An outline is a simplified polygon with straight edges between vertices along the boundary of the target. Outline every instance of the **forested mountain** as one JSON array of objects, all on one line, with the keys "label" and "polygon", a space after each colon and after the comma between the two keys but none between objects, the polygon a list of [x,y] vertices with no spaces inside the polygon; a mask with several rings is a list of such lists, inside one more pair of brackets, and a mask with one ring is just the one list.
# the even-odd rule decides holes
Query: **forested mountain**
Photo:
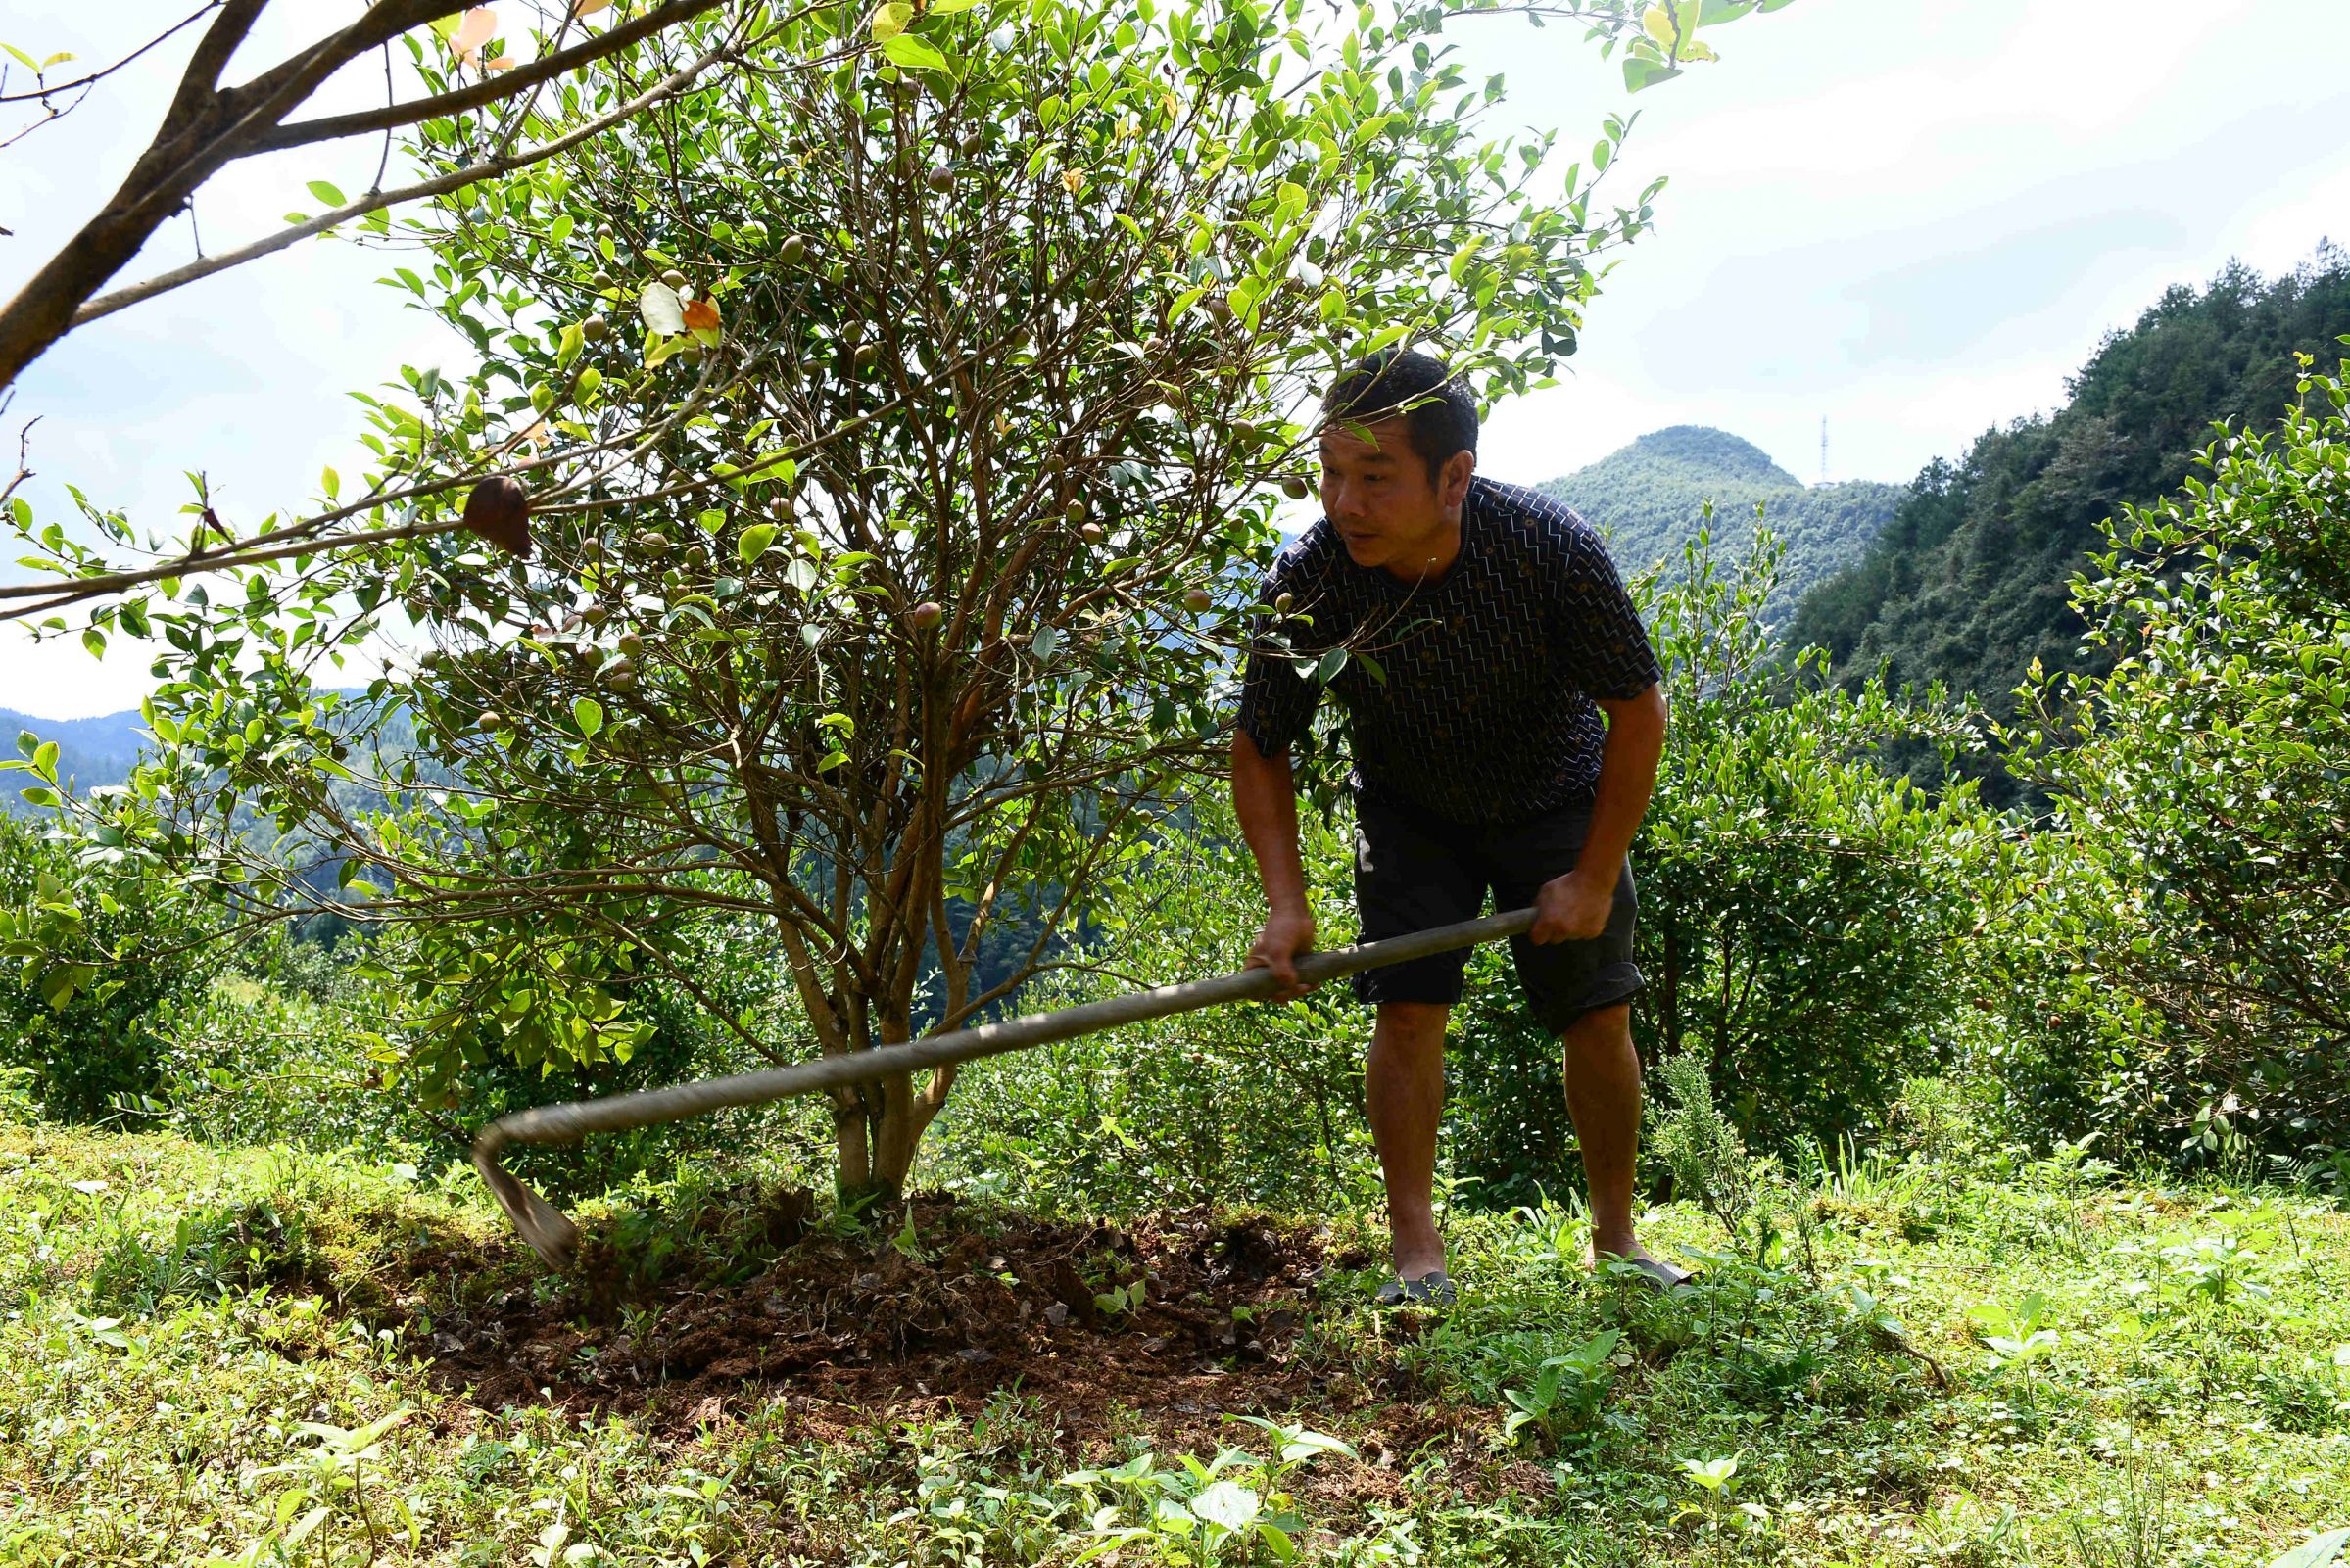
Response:
[{"label": "forested mountain", "polygon": [[1788,613],[1808,587],[1854,563],[1894,511],[1902,494],[1898,486],[1861,480],[1808,488],[1751,443],[1718,429],[1676,425],[1647,435],[1596,463],[1538,487],[1567,502],[1607,535],[1612,554],[1627,576],[1677,554],[1703,523],[1704,502],[1714,503],[1713,537],[1734,550],[1743,547],[1752,533],[1758,502],[1766,524],[1786,545],[1781,583],[1770,607],[1774,619]]},{"label": "forested mountain", "polygon": [[[142,743],[139,732],[145,722],[135,709],[93,718],[71,720],[42,719],[0,707],[0,756],[19,756],[18,736],[28,732],[41,741],[54,741],[59,745],[58,771],[61,782],[70,781],[77,793],[99,785],[119,784],[126,779]],[[22,799],[18,789],[35,783],[29,774],[11,773],[0,776],[0,813],[23,815],[36,810]]]},{"label": "forested mountain", "polygon": [[1789,641],[1827,646],[1840,672],[1857,680],[1885,663],[1896,682],[1941,679],[2002,714],[2034,657],[2052,669],[2090,669],[2067,584],[2102,540],[2098,525],[2124,502],[2145,503],[2177,490],[2219,419],[2266,429],[2295,395],[2295,351],[2312,353],[2328,367],[2344,354],[2335,339],[2350,332],[2350,253],[2326,245],[2313,262],[2274,282],[2232,263],[2202,290],[2174,286],[2129,330],[2112,332],[2068,387],[2069,404],[2051,416],[2021,419],[1984,434],[1960,462],[1934,461],[1910,484],[1893,518],[1857,564],[1808,593],[1786,631]]}]

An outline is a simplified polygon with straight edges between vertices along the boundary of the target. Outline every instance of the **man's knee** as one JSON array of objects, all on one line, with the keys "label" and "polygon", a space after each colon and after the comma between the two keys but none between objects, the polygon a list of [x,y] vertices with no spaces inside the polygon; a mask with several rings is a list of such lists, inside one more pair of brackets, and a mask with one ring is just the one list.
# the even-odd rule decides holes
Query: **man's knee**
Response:
[{"label": "man's knee", "polygon": [[1377,1007],[1374,1045],[1384,1049],[1396,1049],[1417,1054],[1432,1050],[1442,1051],[1450,1009],[1446,1003],[1389,1002]]},{"label": "man's knee", "polygon": [[1631,1008],[1628,1002],[1592,1010],[1567,1024],[1561,1036],[1565,1052],[1570,1059],[1593,1053],[1614,1054],[1629,1048],[1631,1041],[1629,1022]]}]

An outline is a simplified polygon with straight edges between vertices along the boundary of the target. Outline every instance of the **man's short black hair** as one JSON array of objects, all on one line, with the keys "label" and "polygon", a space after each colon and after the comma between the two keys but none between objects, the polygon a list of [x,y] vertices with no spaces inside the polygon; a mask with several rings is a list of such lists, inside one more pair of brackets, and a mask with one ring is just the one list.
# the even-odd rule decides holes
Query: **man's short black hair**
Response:
[{"label": "man's short black hair", "polygon": [[1322,403],[1328,421],[1373,424],[1399,415],[1407,419],[1411,447],[1425,462],[1431,486],[1440,485],[1443,466],[1459,451],[1476,451],[1478,423],[1475,401],[1443,361],[1423,353],[1389,348],[1361,360],[1335,383]]}]

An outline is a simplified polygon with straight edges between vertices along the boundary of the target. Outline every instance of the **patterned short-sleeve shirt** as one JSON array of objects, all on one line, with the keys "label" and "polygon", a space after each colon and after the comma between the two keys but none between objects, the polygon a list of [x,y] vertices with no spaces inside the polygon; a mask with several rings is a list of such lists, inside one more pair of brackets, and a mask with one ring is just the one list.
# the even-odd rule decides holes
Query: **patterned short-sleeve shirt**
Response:
[{"label": "patterned short-sleeve shirt", "polygon": [[1657,682],[1661,671],[1645,630],[1598,533],[1571,508],[1535,491],[1474,478],[1463,509],[1461,551],[1455,564],[1434,584],[1406,585],[1382,569],[1356,566],[1325,517],[1283,551],[1264,585],[1264,602],[1292,595],[1286,618],[1261,629],[1244,672],[1237,724],[1267,757],[1283,756],[1308,731],[1323,686],[1303,663],[1342,646],[1353,652],[1327,684],[1349,714],[1356,792],[1383,803],[1414,806],[1463,824],[1513,822],[1593,802],[1607,724],[1594,698],[1633,698]]}]

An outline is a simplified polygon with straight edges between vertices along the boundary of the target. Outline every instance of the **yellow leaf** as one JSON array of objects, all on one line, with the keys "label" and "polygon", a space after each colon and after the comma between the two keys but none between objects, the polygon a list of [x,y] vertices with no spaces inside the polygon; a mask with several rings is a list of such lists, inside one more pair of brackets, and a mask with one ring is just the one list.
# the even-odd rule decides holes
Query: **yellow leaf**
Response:
[{"label": "yellow leaf", "polygon": [[487,62],[483,69],[489,71],[498,71],[513,69],[518,62],[509,54],[503,54]]},{"label": "yellow leaf", "polygon": [[885,42],[902,32],[913,17],[914,8],[909,0],[889,0],[875,9],[869,24],[871,34],[877,42]]},{"label": "yellow leaf", "polygon": [[1678,40],[1678,30],[1670,9],[1663,5],[1651,5],[1643,15],[1642,24],[1645,31],[1669,53],[1673,51]]},{"label": "yellow leaf", "polygon": [[1080,192],[1084,184],[1084,178],[1081,172],[1073,169],[1063,171],[1061,181],[1068,193],[1074,197]]},{"label": "yellow leaf", "polygon": [[596,14],[607,8],[613,0],[578,0],[573,9],[573,15],[582,18]]}]

